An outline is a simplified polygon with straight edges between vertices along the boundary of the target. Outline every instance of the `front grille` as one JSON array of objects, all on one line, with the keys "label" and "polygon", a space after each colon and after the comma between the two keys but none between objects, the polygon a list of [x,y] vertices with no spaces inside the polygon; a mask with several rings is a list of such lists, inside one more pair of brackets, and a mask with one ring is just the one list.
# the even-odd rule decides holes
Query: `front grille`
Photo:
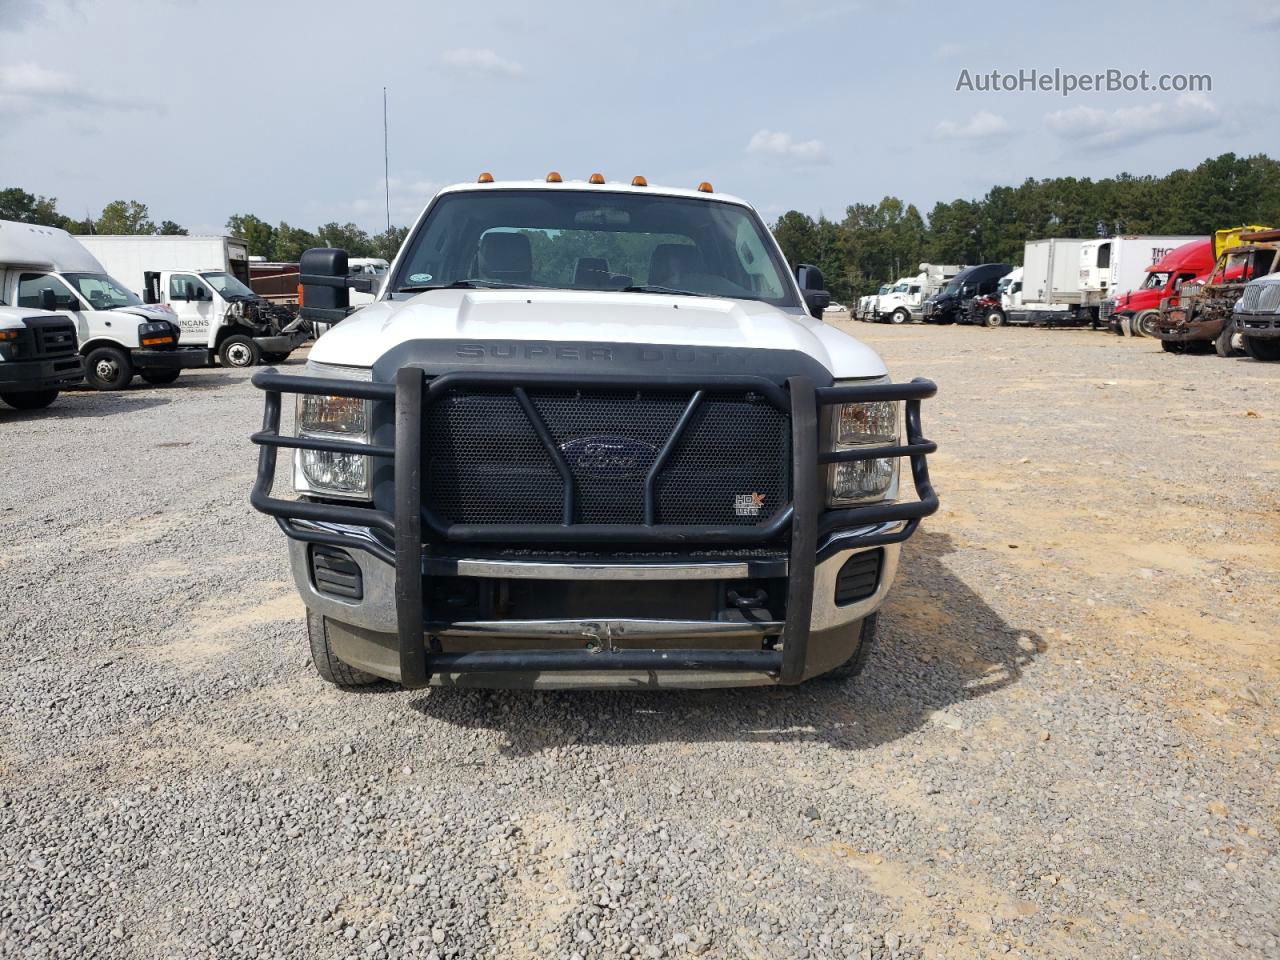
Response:
[{"label": "front grille", "polygon": [[24,321],[32,335],[32,350],[31,359],[47,359],[74,355],[77,351],[77,340],[74,322],[61,317],[30,317]]},{"label": "front grille", "polygon": [[1099,318],[1104,320],[1109,318],[1114,315],[1116,302],[1114,299],[1106,299],[1100,302],[1099,311]]},{"label": "front grille", "polygon": [[1185,300],[1199,295],[1203,287],[1203,283],[1193,282],[1187,282],[1180,287],[1178,293],[1179,300]]},{"label": "front grille", "polygon": [[[424,421],[424,503],[439,519],[452,524],[561,524],[566,487],[560,471],[514,393],[508,389],[458,388],[429,405]],[[790,500],[790,418],[759,394],[744,392],[704,396],[655,478],[655,523],[668,525],[752,526],[772,519]],[[527,395],[571,477],[574,506],[572,521],[579,524],[644,524],[646,476],[676,428],[693,393],[535,388]]]},{"label": "front grille", "polygon": [[1240,299],[1239,308],[1240,312],[1255,313],[1262,313],[1275,312],[1280,306],[1280,284],[1249,284]]}]

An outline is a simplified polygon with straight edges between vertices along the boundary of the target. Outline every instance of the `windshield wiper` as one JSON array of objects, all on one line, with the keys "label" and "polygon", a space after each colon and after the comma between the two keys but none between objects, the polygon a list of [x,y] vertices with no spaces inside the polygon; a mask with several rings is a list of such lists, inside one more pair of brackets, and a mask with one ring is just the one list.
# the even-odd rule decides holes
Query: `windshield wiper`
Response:
[{"label": "windshield wiper", "polygon": [[480,278],[458,280],[448,284],[414,285],[403,286],[397,289],[397,293],[412,292],[421,292],[434,290],[453,289],[495,288],[508,289],[528,289],[532,286],[527,284],[510,283]]},{"label": "windshield wiper", "polygon": [[618,292],[632,292],[666,294],[696,297],[705,297],[710,295],[660,285],[644,284],[636,284],[620,288]]}]

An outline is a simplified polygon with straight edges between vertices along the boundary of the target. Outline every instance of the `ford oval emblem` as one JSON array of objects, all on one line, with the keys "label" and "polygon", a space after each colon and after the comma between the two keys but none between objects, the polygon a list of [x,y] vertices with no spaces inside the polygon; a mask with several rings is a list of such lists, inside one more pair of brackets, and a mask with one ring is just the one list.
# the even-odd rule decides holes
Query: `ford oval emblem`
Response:
[{"label": "ford oval emblem", "polygon": [[645,472],[655,459],[658,451],[657,447],[649,443],[631,438],[619,436],[590,436],[575,439],[558,445],[569,467],[575,473],[593,476],[620,476]]}]

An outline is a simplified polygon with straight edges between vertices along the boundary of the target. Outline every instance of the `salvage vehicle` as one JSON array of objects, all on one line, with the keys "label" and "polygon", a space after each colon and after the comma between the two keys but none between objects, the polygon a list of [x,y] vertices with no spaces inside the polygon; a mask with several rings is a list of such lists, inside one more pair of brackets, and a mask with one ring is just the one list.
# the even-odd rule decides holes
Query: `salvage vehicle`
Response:
[{"label": "salvage vehicle", "polygon": [[[571,183],[554,173],[545,181],[495,182],[491,175],[438,192],[413,227],[374,303],[350,315],[317,342],[301,377],[260,370],[253,382],[267,394],[253,506],[274,517],[288,537],[293,576],[306,607],[312,660],[322,678],[344,687],[373,683],[538,687],[701,687],[797,683],[824,673],[852,677],[865,664],[903,543],[938,506],[926,463],[936,446],[921,434],[921,402],[937,391],[927,379],[895,384],[874,351],[820,318],[830,298],[815,266],[789,267],[754,208],[704,182],[695,190],[606,182],[602,175]],[[348,314],[348,259],[341,250],[318,249],[303,256],[304,309],[323,322]],[[272,495],[279,449],[290,449],[296,500]],[[295,396],[294,434],[281,432],[284,396]],[[906,496],[897,465],[908,457],[914,496]]]},{"label": "salvage vehicle", "polygon": [[147,305],[109,274],[98,260],[64,229],[0,220],[0,296],[16,306],[57,314],[73,321],[87,384],[98,390],[120,390],[128,386],[136,374],[153,385],[173,384],[183,369],[205,365],[205,350],[180,348],[176,314],[164,305]]},{"label": "salvage vehicle", "polygon": [[283,303],[274,303],[251,289],[247,243],[225,236],[96,235],[82,238],[82,242],[111,272],[141,294],[145,303],[166,305],[176,314],[182,346],[203,348],[207,364],[244,368],[265,362],[280,363],[311,337],[310,326]]},{"label": "salvage vehicle", "polygon": [[1214,243],[1207,239],[1199,239],[1175,248],[1155,263],[1145,268],[1145,279],[1136,288],[1101,301],[1099,312],[1100,320],[1107,322],[1113,333],[1137,337],[1151,336],[1150,329],[1158,315],[1161,301],[1176,295],[1184,283],[1206,277],[1215,265]]},{"label": "salvage vehicle", "polygon": [[971,303],[975,298],[994,293],[1001,279],[1014,269],[1008,264],[988,263],[965,268],[953,277],[940,292],[924,301],[921,310],[923,322],[944,324],[972,322],[971,313]]},{"label": "salvage vehicle", "polygon": [[61,390],[83,380],[83,363],[78,351],[74,323],[59,315],[7,306],[0,298],[0,400],[19,410],[32,410],[47,407],[55,400]]},{"label": "salvage vehicle", "polygon": [[1183,284],[1176,295],[1162,300],[1158,315],[1150,326],[1151,334],[1161,340],[1164,351],[1172,353],[1207,352],[1211,347],[1219,356],[1229,357],[1241,351],[1233,325],[1234,307],[1250,281],[1276,272],[1280,264],[1280,229],[1240,234],[1242,244],[1223,250],[1212,272],[1204,282],[1192,281]]},{"label": "salvage vehicle", "polygon": [[1280,361],[1280,272],[1250,280],[1234,307],[1233,316],[1233,331],[1241,339],[1243,351],[1254,360],[1273,362]]},{"label": "salvage vehicle", "polygon": [[878,289],[877,293],[865,295],[859,298],[857,308],[857,319],[864,321],[874,320],[878,314],[878,298],[888,293],[892,285],[883,283]]}]

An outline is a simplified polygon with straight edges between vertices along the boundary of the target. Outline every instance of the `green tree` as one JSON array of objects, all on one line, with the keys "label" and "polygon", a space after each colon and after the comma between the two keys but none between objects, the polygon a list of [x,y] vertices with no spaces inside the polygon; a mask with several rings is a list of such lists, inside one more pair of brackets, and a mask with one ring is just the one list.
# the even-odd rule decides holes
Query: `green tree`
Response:
[{"label": "green tree", "polygon": [[408,227],[392,226],[387,229],[375,235],[371,239],[372,256],[381,257],[389,261],[393,260],[408,235]]},{"label": "green tree", "polygon": [[117,200],[106,204],[94,225],[94,232],[100,234],[123,235],[154,235],[157,231],[157,227],[150,219],[147,205],[136,201]]},{"label": "green tree", "polygon": [[275,230],[273,259],[280,262],[295,263],[299,261],[303,252],[307,249],[322,245],[317,237],[311,232],[301,228],[295,228],[282,221]]},{"label": "green tree", "polygon": [[57,202],[55,198],[39,196],[27,192],[16,186],[0,190],[0,220],[5,220],[51,226],[64,227],[67,219],[57,212]]},{"label": "green tree", "polygon": [[188,235],[188,230],[175,222],[170,220],[163,220],[159,226],[158,231],[159,235],[179,235],[184,236]]},{"label": "green tree", "polygon": [[275,229],[270,224],[251,214],[237,214],[229,217],[226,223],[226,228],[230,234],[247,242],[249,255],[262,256],[270,260],[277,259],[274,249]]},{"label": "green tree", "polygon": [[343,249],[351,256],[365,257],[372,256],[373,243],[366,232],[353,223],[341,225],[335,222],[321,226],[317,232],[318,245]]}]

